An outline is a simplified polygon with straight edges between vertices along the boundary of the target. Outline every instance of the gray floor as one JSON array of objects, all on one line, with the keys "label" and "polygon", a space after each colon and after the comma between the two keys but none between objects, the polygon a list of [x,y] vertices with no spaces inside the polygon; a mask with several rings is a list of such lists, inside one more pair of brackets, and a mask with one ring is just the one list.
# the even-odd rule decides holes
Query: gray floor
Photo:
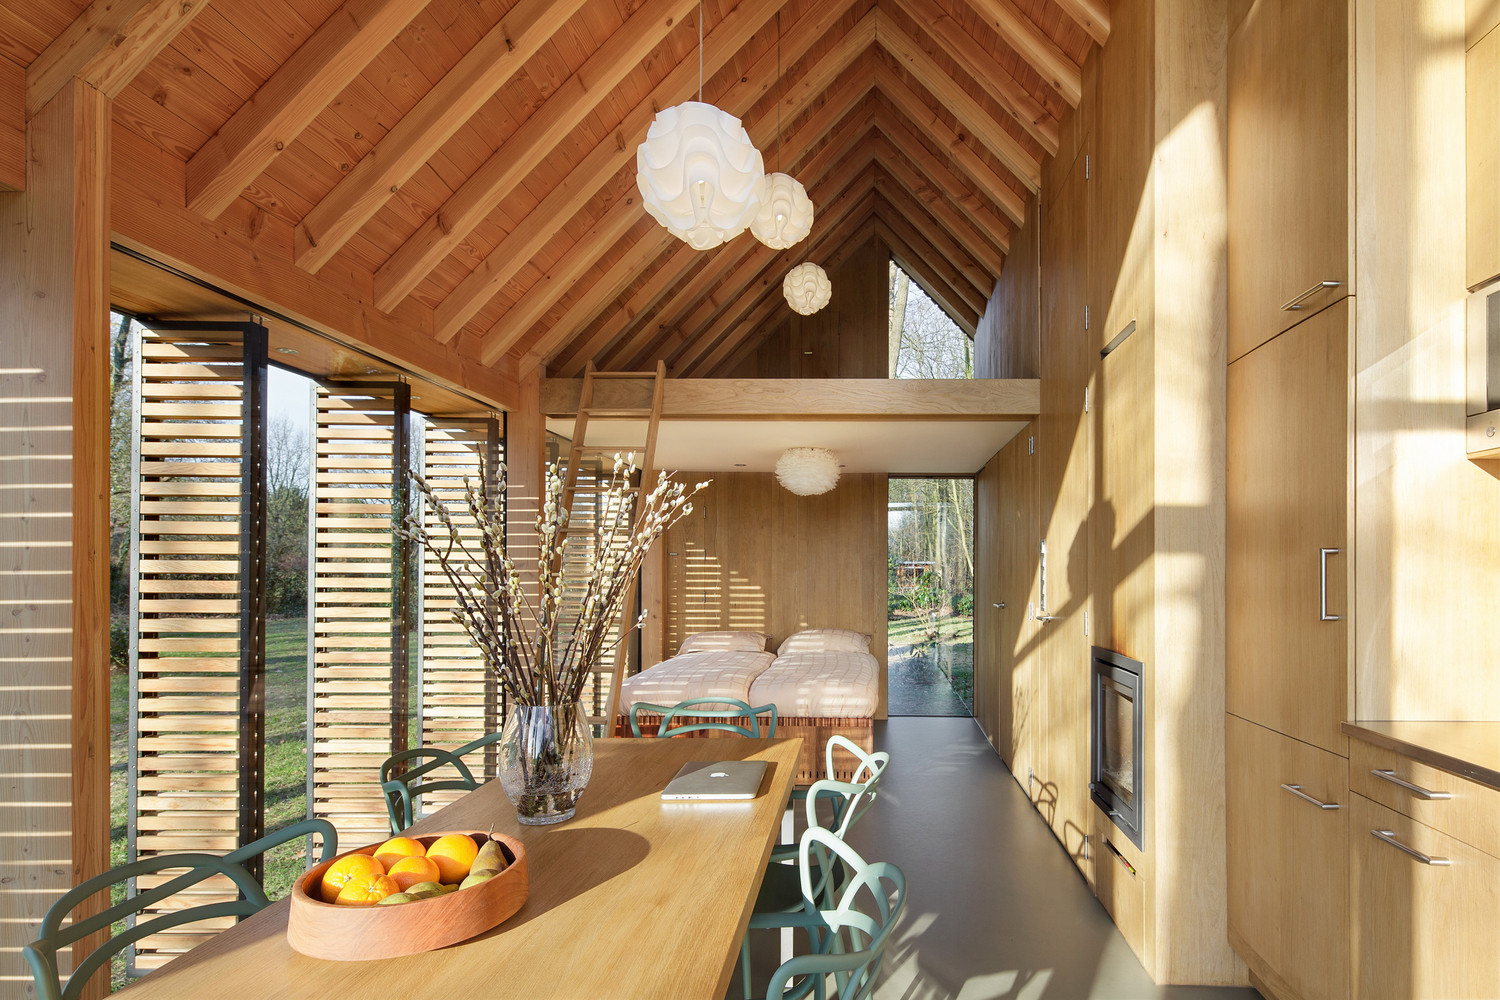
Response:
[{"label": "gray floor", "polygon": [[913,653],[913,647],[904,645],[892,645],[889,650],[888,689],[888,713],[893,716],[930,716],[971,717],[971,711],[958,696],[930,653]]},{"label": "gray floor", "polygon": [[[971,718],[901,718],[877,724],[875,743],[893,755],[878,804],[851,834],[850,840],[866,859],[894,860],[907,872],[911,894],[904,920],[892,939],[878,1000],[1250,1000],[1259,995],[1249,990],[1155,986]],[[764,931],[755,943],[757,973],[776,965],[780,943]]]}]

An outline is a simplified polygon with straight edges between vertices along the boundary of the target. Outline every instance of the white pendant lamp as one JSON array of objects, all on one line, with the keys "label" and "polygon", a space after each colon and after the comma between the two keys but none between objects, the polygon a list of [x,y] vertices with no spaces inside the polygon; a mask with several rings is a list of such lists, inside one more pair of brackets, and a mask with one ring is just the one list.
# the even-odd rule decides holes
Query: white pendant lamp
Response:
[{"label": "white pendant lamp", "polygon": [[788,249],[809,235],[814,220],[814,208],[802,184],[788,174],[778,172],[765,175],[762,183],[759,212],[750,226],[752,234],[765,245],[776,250]]},{"label": "white pendant lamp", "polygon": [[837,484],[840,474],[837,456],[828,449],[819,447],[794,447],[786,450],[777,461],[775,471],[779,483],[790,492],[802,496],[820,495],[831,491]]},{"label": "white pendant lamp", "polygon": [[755,219],[760,206],[760,186],[765,172],[761,156],[738,119],[710,104],[690,101],[659,111],[637,153],[637,183],[647,212],[673,234],[698,250],[709,250],[743,232]]},{"label": "white pendant lamp", "polygon": [[784,279],[783,286],[784,296],[792,309],[802,315],[810,315],[824,308],[831,299],[831,283],[825,271],[815,263],[806,262],[791,269]]}]

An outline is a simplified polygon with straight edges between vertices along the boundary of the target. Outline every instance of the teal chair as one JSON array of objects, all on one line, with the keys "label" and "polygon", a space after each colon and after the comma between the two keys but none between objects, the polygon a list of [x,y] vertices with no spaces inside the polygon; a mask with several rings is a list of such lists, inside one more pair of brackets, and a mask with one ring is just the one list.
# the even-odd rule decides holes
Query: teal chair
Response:
[{"label": "teal chair", "polygon": [[[196,853],[160,855],[123,865],[90,879],[65,893],[47,912],[40,927],[41,938],[22,949],[33,975],[39,1000],[77,1000],[91,976],[120,951],[144,937],[173,927],[215,917],[251,915],[269,904],[261,885],[243,868],[243,863],[271,848],[300,837],[319,834],[323,842],[320,863],[337,855],[337,834],[331,823],[323,819],[309,819],[272,833],[223,856]],[[219,873],[230,878],[242,894],[242,899],[185,907],[138,921],[121,934],[112,938],[85,957],[66,982],[62,984],[55,957],[60,950]],[[74,907],[93,895],[130,878],[176,868],[191,870],[154,888],[137,893],[95,915],[62,926]]]},{"label": "teal chair", "polygon": [[[379,776],[393,833],[400,833],[414,824],[414,801],[424,793],[446,790],[474,790],[479,784],[461,758],[462,747],[457,751],[448,751],[433,747],[419,747],[400,752],[390,757],[380,765]],[[429,777],[443,767],[452,767],[458,774],[457,778]],[[425,758],[425,762],[402,769],[402,765]],[[466,747],[474,748],[474,744],[484,745],[480,740]]]},{"label": "teal chair", "polygon": [[[877,786],[891,758],[885,750],[868,753],[843,735],[832,735],[825,745],[825,775],[835,774],[835,749],[842,749],[853,755],[859,762],[848,783],[824,779],[806,789],[794,789],[791,794],[793,801],[806,800],[813,795],[813,788],[821,788],[820,796],[831,802],[833,807],[833,821],[827,827],[843,838],[852,825],[869,810],[877,796]],[[797,842],[774,846],[771,858],[773,862],[790,860],[796,856]]]},{"label": "teal chair", "polygon": [[[777,720],[777,710],[774,703],[756,707],[736,699],[711,696],[691,699],[669,706],[638,702],[630,706],[629,716],[632,733],[636,737],[643,736],[639,715],[643,713],[662,716],[656,736],[665,738],[702,731],[725,731],[752,738],[774,738]],[[727,709],[707,709],[696,707],[708,704],[726,704],[733,707]],[[760,716],[769,714],[769,720],[765,732],[761,731]],[[694,720],[673,725],[672,720],[685,715]],[[749,725],[727,721],[748,716]]]},{"label": "teal chair", "polygon": [[[907,891],[905,875],[898,866],[887,862],[867,863],[840,838],[824,828],[812,827],[805,832],[798,847],[803,905],[809,927],[814,928],[811,952],[792,957],[773,972],[765,1000],[791,1000],[812,994],[819,1000],[831,995],[840,1000],[868,1000],[878,980],[890,934],[905,906]],[[825,874],[837,869],[845,873],[830,895],[824,888]]]}]

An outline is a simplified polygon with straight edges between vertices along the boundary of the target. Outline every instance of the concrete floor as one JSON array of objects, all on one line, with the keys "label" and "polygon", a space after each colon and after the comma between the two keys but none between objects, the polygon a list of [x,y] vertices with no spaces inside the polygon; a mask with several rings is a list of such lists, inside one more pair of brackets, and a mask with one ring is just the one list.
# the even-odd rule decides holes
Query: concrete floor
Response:
[{"label": "concrete floor", "polygon": [[[877,805],[851,833],[850,841],[866,859],[893,860],[906,871],[911,893],[903,921],[891,940],[877,1000],[1250,1000],[1259,996],[1254,990],[1155,986],[1110,919],[971,718],[900,718],[876,725],[875,744],[893,755]],[[759,932],[755,942],[757,979],[762,981],[779,960],[776,932]],[[737,976],[729,997],[740,997]]]}]

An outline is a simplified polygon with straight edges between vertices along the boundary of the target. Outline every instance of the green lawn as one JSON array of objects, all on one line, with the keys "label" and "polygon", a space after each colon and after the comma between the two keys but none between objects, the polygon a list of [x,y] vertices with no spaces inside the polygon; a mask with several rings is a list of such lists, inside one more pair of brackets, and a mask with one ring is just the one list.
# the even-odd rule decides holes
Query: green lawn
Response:
[{"label": "green lawn", "polygon": [[934,656],[939,669],[948,676],[956,694],[972,711],[973,703],[973,620],[971,616],[945,615],[937,618],[934,641],[932,622],[924,615],[915,615],[909,612],[896,612],[888,621],[889,646],[913,646],[913,653]]},{"label": "green lawn", "polygon": [[[306,619],[286,618],[267,622],[265,829],[270,832],[306,817]],[[116,670],[111,677],[111,865],[126,863],[128,804],[128,678],[124,670]],[[288,895],[295,877],[304,870],[304,843],[299,840],[266,853],[264,887],[272,900]],[[124,957],[115,958],[113,973],[115,989],[124,983]],[[124,899],[124,887],[116,887],[116,899]]]}]

